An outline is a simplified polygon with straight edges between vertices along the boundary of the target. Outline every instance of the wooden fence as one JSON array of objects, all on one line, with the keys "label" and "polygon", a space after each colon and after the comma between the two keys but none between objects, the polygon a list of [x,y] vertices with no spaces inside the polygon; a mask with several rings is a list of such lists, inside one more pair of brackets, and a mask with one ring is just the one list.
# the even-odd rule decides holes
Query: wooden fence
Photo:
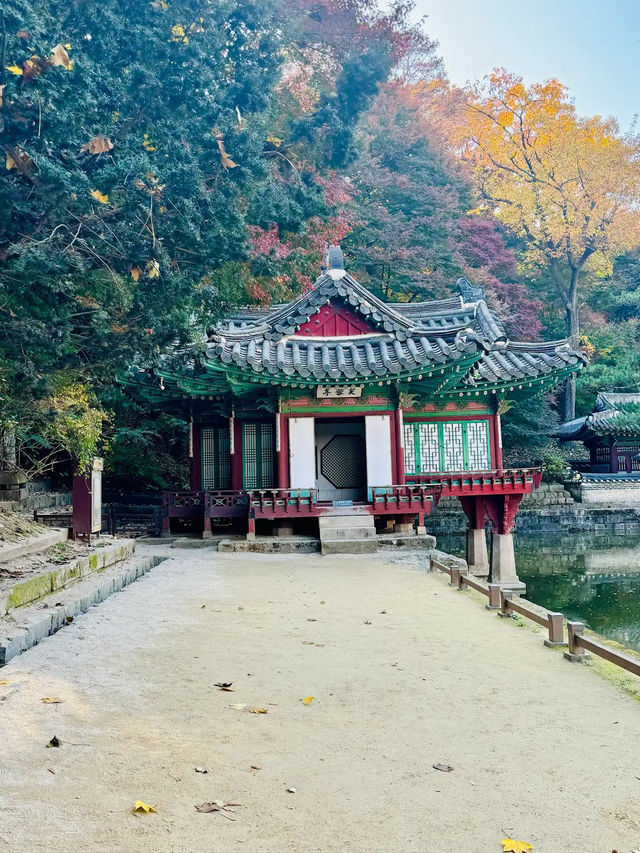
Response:
[{"label": "wooden fence", "polygon": [[[457,566],[448,566],[432,557],[430,561],[430,571],[436,570],[449,575],[451,586],[459,590],[471,588],[488,598],[487,609],[496,611],[501,617],[510,617],[514,614],[518,614],[548,629],[548,638],[544,641],[547,646],[562,646],[567,645],[564,638],[564,617],[562,613],[548,611],[522,600],[514,600],[512,591],[503,589],[497,584],[488,584],[468,574],[468,569]],[[590,652],[640,677],[640,660],[618,651],[585,635],[585,624],[578,622],[567,621],[568,637],[568,651],[563,655],[566,659],[575,662],[580,662],[589,658]]]}]

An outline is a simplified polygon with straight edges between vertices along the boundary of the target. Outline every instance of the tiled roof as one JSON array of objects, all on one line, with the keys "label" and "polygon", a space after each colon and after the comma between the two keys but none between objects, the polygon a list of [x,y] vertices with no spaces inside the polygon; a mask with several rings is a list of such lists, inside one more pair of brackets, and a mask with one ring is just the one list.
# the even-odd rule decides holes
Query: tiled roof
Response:
[{"label": "tiled roof", "polygon": [[526,381],[572,367],[580,367],[586,360],[585,356],[579,351],[572,350],[566,341],[558,341],[543,343],[522,343],[508,342],[501,346],[497,345],[489,351],[484,353],[478,362],[465,378],[464,383],[473,386],[483,383],[495,385],[511,381]]},{"label": "tiled roof", "polygon": [[568,441],[575,440],[583,440],[599,436],[615,435],[628,437],[640,435],[640,422],[635,407],[640,408],[640,393],[626,393],[600,392],[597,396],[593,412],[584,417],[563,423],[557,430],[555,435],[562,440]]},{"label": "tiled roof", "polygon": [[350,341],[326,339],[313,340],[291,337],[275,342],[264,338],[244,340],[222,340],[210,345],[209,352],[224,364],[259,373],[321,380],[345,378],[351,380],[358,378],[378,377],[390,374],[396,376],[439,365],[476,352],[476,345],[459,335],[452,344],[440,337],[413,336],[400,340],[396,337],[386,334],[355,336]]}]

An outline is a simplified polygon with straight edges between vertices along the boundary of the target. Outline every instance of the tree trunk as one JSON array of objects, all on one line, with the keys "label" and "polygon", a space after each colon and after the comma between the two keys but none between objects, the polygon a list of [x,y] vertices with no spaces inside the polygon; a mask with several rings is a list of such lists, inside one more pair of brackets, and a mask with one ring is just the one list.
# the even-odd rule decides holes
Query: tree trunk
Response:
[{"label": "tree trunk", "polygon": [[[572,344],[576,346],[579,333],[579,315],[577,301],[577,279],[580,271],[574,271],[572,275],[571,297],[566,306],[567,329],[569,336],[572,340]],[[564,392],[564,420],[569,421],[575,419],[576,391],[575,373],[570,376],[566,381]]]},{"label": "tree trunk", "polygon": [[0,434],[0,470],[11,471],[17,469],[16,435],[14,430],[8,430]]}]

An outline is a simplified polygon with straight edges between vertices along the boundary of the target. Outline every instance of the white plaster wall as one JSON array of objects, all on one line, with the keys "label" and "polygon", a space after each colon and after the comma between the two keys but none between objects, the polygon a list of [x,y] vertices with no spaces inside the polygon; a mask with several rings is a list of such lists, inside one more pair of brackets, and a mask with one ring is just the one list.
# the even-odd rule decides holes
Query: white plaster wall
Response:
[{"label": "white plaster wall", "polygon": [[582,483],[581,488],[582,500],[583,504],[602,504],[618,506],[640,506],[640,483]]},{"label": "white plaster wall", "polygon": [[389,415],[367,415],[365,419],[366,451],[367,467],[367,483],[368,487],[392,485],[391,421]]},{"label": "white plaster wall", "polygon": [[289,440],[290,488],[308,489],[315,487],[315,421],[313,417],[306,417],[302,418],[288,418]]}]

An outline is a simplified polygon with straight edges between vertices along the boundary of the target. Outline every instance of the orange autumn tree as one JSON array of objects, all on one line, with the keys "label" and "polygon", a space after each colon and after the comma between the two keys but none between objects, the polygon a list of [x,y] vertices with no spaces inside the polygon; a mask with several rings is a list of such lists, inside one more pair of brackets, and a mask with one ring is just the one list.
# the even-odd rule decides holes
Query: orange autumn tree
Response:
[{"label": "orange autumn tree", "polygon": [[[555,79],[525,87],[521,78],[496,69],[487,83],[468,92],[458,130],[463,157],[471,163],[482,209],[488,210],[525,241],[525,261],[548,269],[565,308],[568,335],[577,338],[580,330],[578,292],[586,270],[603,276],[611,272],[614,256],[640,245],[640,143],[636,138],[622,136],[615,119],[579,118],[564,86]],[[570,379],[565,396],[565,420],[575,417],[575,385]]]}]

